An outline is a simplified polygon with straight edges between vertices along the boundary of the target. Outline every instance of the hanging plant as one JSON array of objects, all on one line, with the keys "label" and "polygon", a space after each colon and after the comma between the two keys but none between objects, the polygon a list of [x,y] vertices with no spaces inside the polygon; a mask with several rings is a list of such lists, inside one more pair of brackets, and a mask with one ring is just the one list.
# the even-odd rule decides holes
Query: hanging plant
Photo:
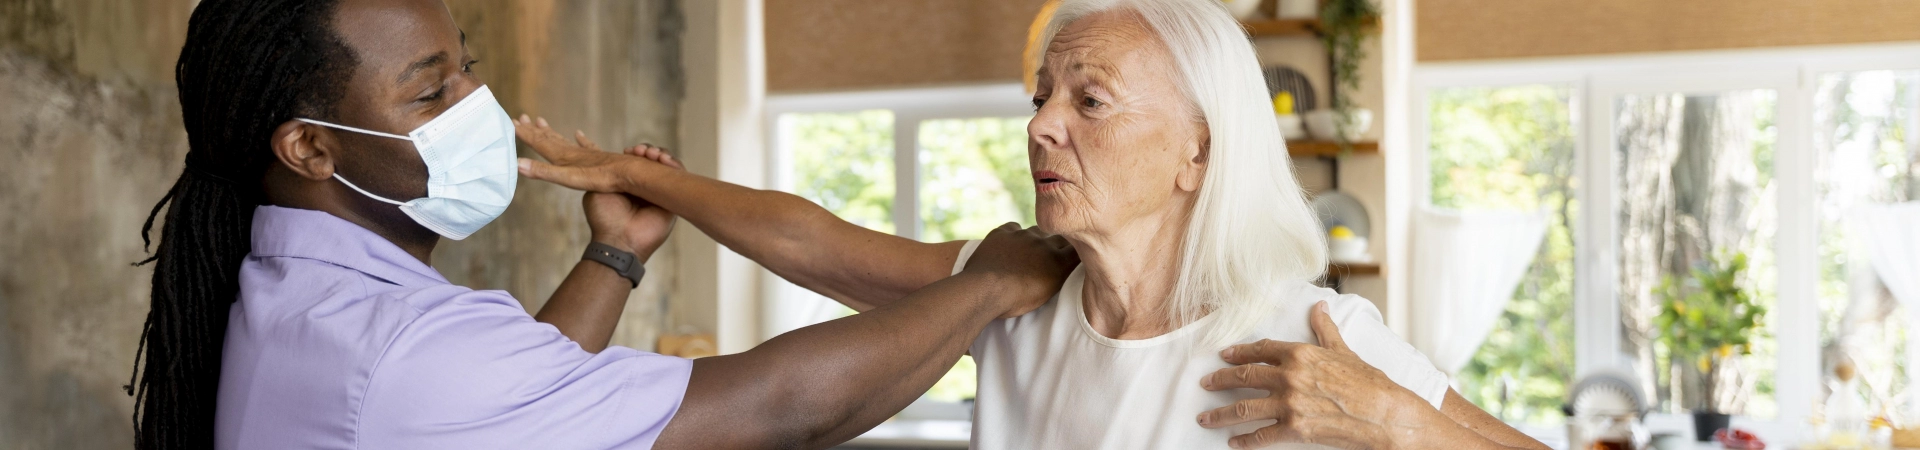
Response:
[{"label": "hanging plant", "polygon": [[1352,97],[1360,87],[1360,65],[1366,57],[1365,42],[1370,26],[1378,21],[1380,14],[1379,8],[1369,0],[1325,0],[1320,12],[1319,35],[1329,54],[1332,74],[1335,79],[1330,87],[1330,105],[1335,113],[1336,133],[1343,152],[1350,151],[1350,143],[1346,137],[1352,125],[1355,106]]}]

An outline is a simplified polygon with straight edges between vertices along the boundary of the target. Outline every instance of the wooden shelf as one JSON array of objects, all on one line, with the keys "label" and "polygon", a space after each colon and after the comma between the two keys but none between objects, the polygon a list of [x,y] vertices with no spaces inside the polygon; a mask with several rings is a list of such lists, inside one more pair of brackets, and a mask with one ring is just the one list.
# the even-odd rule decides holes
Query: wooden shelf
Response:
[{"label": "wooden shelf", "polygon": [[[1341,149],[1338,143],[1330,141],[1288,141],[1287,146],[1290,157],[1336,157],[1341,156]],[[1353,154],[1377,154],[1379,150],[1378,142],[1355,142],[1351,144]]]},{"label": "wooden shelf", "polygon": [[1327,272],[1327,277],[1343,277],[1357,275],[1377,275],[1381,274],[1381,266],[1377,263],[1336,263],[1329,264]]},{"label": "wooden shelf", "polygon": [[1277,37],[1282,36],[1313,37],[1318,35],[1318,19],[1262,19],[1241,22],[1243,26],[1251,37]]},{"label": "wooden shelf", "polygon": [[[1243,21],[1242,25],[1251,37],[1316,37],[1320,35],[1321,31],[1318,19],[1308,18],[1306,19],[1263,19]],[[1378,18],[1374,18],[1366,26],[1373,32],[1377,32],[1379,24]]]}]

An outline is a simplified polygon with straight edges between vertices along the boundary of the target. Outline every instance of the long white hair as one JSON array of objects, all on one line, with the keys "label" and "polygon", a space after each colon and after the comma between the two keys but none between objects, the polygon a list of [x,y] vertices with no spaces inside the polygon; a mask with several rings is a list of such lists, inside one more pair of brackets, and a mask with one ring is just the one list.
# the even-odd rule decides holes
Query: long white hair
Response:
[{"label": "long white hair", "polygon": [[1113,10],[1129,10],[1138,13],[1166,45],[1182,78],[1181,90],[1200,113],[1211,135],[1206,171],[1182,244],[1180,271],[1168,309],[1176,326],[1214,315],[1203,343],[1221,347],[1245,337],[1274,309],[1285,286],[1320,278],[1327,264],[1325,239],[1319,221],[1308,207],[1277,124],[1262,73],[1247,34],[1218,0],[1065,0],[1060,3],[1038,41],[1042,47],[1031,56],[1044,58],[1055,35],[1067,24],[1096,13]]}]

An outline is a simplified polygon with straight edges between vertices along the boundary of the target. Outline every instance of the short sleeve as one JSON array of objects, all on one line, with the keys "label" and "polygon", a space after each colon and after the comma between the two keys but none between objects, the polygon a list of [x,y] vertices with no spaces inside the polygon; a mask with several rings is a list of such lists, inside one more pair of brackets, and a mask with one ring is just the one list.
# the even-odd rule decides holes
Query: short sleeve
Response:
[{"label": "short sleeve", "polygon": [[950,275],[956,275],[963,271],[967,262],[976,251],[983,240],[970,240],[964,244],[957,257],[954,266]]},{"label": "short sleeve", "polygon": [[358,421],[360,448],[649,448],[681,405],[691,371],[692,361],[612,346],[596,354],[585,351],[550,325],[533,320],[518,303],[499,291],[479,291],[463,294],[432,307],[400,332],[374,367]]},{"label": "short sleeve", "polygon": [[1449,386],[1448,376],[1436,368],[1427,357],[1394,333],[1384,323],[1381,314],[1370,300],[1346,293],[1329,302],[1330,314],[1338,325],[1342,337],[1353,351],[1364,361],[1386,374],[1391,380],[1415,393],[1438,409],[1442,404]]},{"label": "short sleeve", "polygon": [[[977,360],[984,357],[985,345],[983,345],[990,337],[993,327],[1006,327],[1005,319],[997,319],[990,323],[987,329],[982,331],[969,346],[968,355]],[[956,275],[963,271],[967,262],[976,251],[983,240],[970,240],[964,244],[957,256],[951,274]]]}]

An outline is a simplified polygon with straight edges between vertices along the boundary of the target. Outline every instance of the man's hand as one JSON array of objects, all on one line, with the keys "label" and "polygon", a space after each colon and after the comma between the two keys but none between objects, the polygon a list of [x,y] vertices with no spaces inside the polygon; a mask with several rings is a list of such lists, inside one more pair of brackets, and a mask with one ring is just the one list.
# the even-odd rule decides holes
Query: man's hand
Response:
[{"label": "man's hand", "polygon": [[1448,420],[1423,399],[1392,381],[1382,372],[1363,361],[1348,348],[1327,311],[1327,304],[1321,301],[1311,313],[1310,325],[1321,345],[1266,340],[1233,346],[1222,352],[1222,359],[1237,366],[1213,372],[1202,379],[1203,388],[1213,391],[1246,388],[1269,391],[1268,397],[1245,400],[1201,414],[1197,420],[1205,428],[1221,428],[1257,420],[1274,420],[1278,423],[1230,439],[1233,448],[1259,448],[1283,442],[1306,442],[1354,449],[1394,448],[1407,440],[1436,437],[1416,434],[1424,419]]},{"label": "man's hand", "polygon": [[[665,242],[675,223],[675,215],[661,207],[629,194],[617,193],[587,192],[582,199],[593,240],[635,254],[644,262]],[[665,150],[645,144],[626,149],[626,154],[648,158],[679,169],[679,163],[672,160]],[[598,148],[580,132],[575,137],[583,147]]]},{"label": "man's hand", "polygon": [[1015,223],[1009,222],[990,232],[967,262],[964,271],[988,274],[1016,283],[1025,288],[1019,291],[1025,294],[1006,297],[1007,306],[1000,318],[1017,317],[1044,305],[1059,289],[1066,278],[1080,262],[1076,251],[1063,237],[1047,235],[1036,227],[1023,230]]},{"label": "man's hand", "polygon": [[523,158],[518,160],[520,174],[529,178],[552,182],[569,188],[592,192],[622,193],[630,191],[634,173],[645,166],[663,166],[680,170],[680,164],[662,151],[629,149],[625,154],[606,152],[593,145],[577,132],[575,141],[571,142],[552,130],[544,119],[536,119],[523,115],[515,121],[516,136],[548,161],[544,162]]}]

